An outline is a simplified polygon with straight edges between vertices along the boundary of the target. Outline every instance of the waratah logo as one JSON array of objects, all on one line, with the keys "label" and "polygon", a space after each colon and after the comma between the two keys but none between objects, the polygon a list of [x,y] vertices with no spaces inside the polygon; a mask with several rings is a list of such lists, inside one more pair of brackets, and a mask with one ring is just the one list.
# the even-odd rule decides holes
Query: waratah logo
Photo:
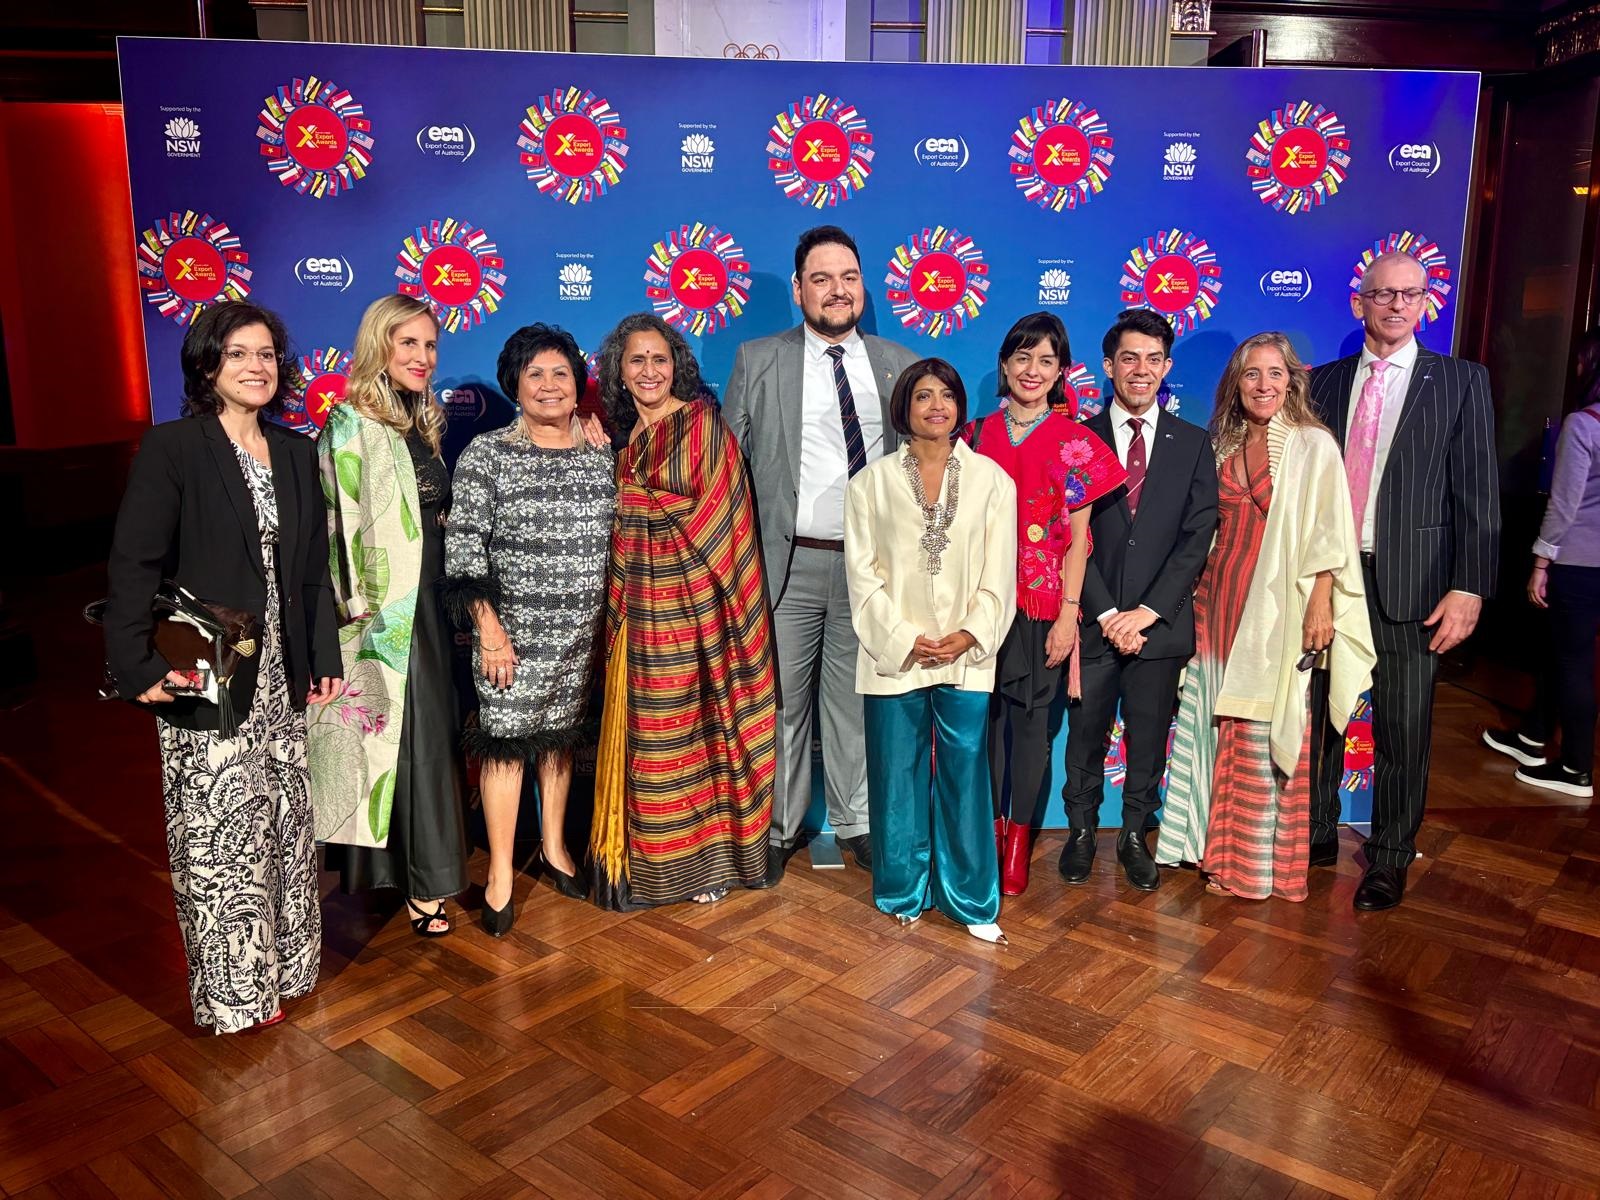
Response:
[{"label": "waratah logo", "polygon": [[1192,143],[1183,141],[1169,143],[1164,153],[1163,180],[1189,180],[1194,177],[1198,155],[1196,148]]},{"label": "waratah logo", "polygon": [[592,270],[581,262],[568,262],[561,267],[558,275],[560,299],[586,301],[592,298]]},{"label": "waratah logo", "polygon": [[168,157],[182,157],[191,158],[199,156],[201,131],[197,123],[186,117],[173,117],[165,123],[166,152]]},{"label": "waratah logo", "polygon": [[681,161],[681,172],[686,173],[711,173],[714,166],[715,143],[712,138],[702,133],[691,133],[684,137],[680,145]]},{"label": "waratah logo", "polygon": [[1065,271],[1058,268],[1049,268],[1042,273],[1039,280],[1038,303],[1063,305],[1068,303],[1071,283],[1070,275]]}]

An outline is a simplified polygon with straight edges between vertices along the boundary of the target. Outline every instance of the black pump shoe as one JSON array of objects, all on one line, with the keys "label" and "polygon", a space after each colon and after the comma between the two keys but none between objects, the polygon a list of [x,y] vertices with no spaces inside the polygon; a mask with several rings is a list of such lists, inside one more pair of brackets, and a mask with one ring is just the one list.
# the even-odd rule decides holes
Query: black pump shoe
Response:
[{"label": "black pump shoe", "polygon": [[499,910],[492,909],[485,900],[482,910],[481,921],[486,932],[495,937],[503,937],[511,930],[516,918],[514,895],[508,897],[506,904]]},{"label": "black pump shoe", "polygon": [[582,900],[587,898],[589,890],[589,881],[582,868],[576,865],[573,874],[566,874],[558,870],[546,858],[545,865],[555,889],[562,895],[569,898]]}]

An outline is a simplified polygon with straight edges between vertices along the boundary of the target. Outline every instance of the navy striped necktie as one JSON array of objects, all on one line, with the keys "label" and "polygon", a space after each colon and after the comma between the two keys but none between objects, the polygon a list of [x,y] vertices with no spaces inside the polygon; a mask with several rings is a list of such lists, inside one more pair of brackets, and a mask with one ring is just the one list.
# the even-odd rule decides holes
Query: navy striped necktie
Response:
[{"label": "navy striped necktie", "polygon": [[866,458],[864,440],[853,396],[843,361],[844,347],[839,345],[827,347],[826,354],[831,358],[835,390],[837,396],[847,453],[849,474],[851,478],[866,466]]}]

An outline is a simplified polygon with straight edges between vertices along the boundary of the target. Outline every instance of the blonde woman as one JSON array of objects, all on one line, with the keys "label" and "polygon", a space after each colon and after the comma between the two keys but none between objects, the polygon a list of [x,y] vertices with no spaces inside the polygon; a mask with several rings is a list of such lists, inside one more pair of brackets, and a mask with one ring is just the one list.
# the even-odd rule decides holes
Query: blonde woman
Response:
[{"label": "blonde woman", "polygon": [[341,621],[340,644],[348,687],[340,703],[320,710],[308,733],[318,839],[328,843],[324,864],[340,873],[344,892],[393,887],[405,894],[408,920],[419,937],[439,937],[451,931],[443,900],[465,890],[467,853],[456,742],[458,720],[451,676],[451,638],[436,594],[444,570],[444,519],[450,505],[450,479],[439,452],[446,419],[431,386],[437,362],[438,323],[427,303],[395,294],[370,304],[357,332],[346,401],[332,410],[318,442],[324,491],[330,506],[330,557]]},{"label": "blonde woman", "polygon": [[1261,333],[1239,344],[1219,384],[1210,428],[1219,474],[1219,523],[1212,552],[1195,592],[1196,649],[1184,683],[1156,858],[1161,863],[1195,862],[1207,873],[1211,890],[1251,899],[1306,899],[1310,843],[1310,765],[1309,669],[1315,661],[1330,672],[1331,711],[1340,730],[1370,680],[1375,660],[1347,479],[1336,441],[1310,409],[1308,372],[1282,333]]}]

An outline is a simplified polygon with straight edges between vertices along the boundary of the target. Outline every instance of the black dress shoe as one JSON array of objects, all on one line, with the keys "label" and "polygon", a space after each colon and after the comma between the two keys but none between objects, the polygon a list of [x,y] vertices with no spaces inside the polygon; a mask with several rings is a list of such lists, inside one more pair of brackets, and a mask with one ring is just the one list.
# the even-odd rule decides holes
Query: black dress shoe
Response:
[{"label": "black dress shoe", "polygon": [[1147,848],[1141,831],[1122,831],[1117,838],[1117,855],[1130,885],[1138,890],[1153,891],[1159,887],[1160,881],[1159,871]]},{"label": "black dress shoe", "polygon": [[872,854],[869,834],[863,834],[852,837],[840,837],[836,839],[837,844],[848,850],[855,861],[857,866],[870,873],[872,866]]},{"label": "black dress shoe", "polygon": [[761,882],[745,885],[753,889],[761,890],[773,887],[782,880],[788,860],[795,851],[794,847],[786,848],[769,843],[767,849],[768,856],[765,876]]},{"label": "black dress shoe", "polygon": [[1326,842],[1313,842],[1310,847],[1308,862],[1308,866],[1313,867],[1333,866],[1337,863],[1339,842],[1336,837]]},{"label": "black dress shoe", "polygon": [[1406,869],[1372,864],[1368,867],[1354,895],[1353,906],[1355,910],[1365,912],[1381,911],[1393,908],[1400,904],[1405,891]]},{"label": "black dress shoe", "polygon": [[564,874],[546,860],[545,865],[556,890],[565,897],[576,899],[586,899],[589,891],[589,881],[581,866],[576,865],[573,874]]},{"label": "black dress shoe", "polygon": [[1096,851],[1096,829],[1072,829],[1058,861],[1058,871],[1068,884],[1083,884],[1089,880]]}]

